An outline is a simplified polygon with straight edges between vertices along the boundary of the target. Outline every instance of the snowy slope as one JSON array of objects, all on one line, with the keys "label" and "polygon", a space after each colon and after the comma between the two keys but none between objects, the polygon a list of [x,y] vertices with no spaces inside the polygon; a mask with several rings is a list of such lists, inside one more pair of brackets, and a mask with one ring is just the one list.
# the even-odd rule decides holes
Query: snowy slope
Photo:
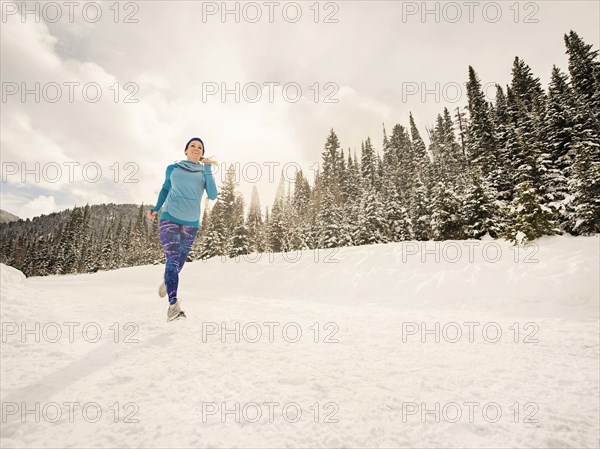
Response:
[{"label": "snowy slope", "polygon": [[181,276],[180,294],[188,320],[165,323],[166,301],[155,295],[163,266],[145,266],[87,275],[54,276],[25,279],[19,271],[1,266],[1,355],[2,447],[532,447],[599,447],[599,266],[600,238],[596,237],[547,237],[517,252],[505,242],[413,242],[304,252],[300,254],[253,255],[243,259],[197,261],[186,265]]},{"label": "snowy slope", "polygon": [[4,210],[0,209],[0,224],[4,223],[8,223],[14,221],[16,221],[20,219],[19,217]]}]

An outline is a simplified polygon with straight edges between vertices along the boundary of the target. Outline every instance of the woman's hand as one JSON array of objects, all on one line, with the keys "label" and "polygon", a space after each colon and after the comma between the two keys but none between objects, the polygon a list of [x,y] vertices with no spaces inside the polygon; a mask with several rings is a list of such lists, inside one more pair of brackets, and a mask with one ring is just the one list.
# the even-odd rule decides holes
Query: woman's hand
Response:
[{"label": "woman's hand", "polygon": [[154,220],[157,214],[157,212],[154,212],[150,210],[148,210],[146,215],[149,220]]},{"label": "woman's hand", "polygon": [[205,164],[209,163],[215,165],[217,165],[217,161],[211,158],[206,157],[208,158],[203,158],[202,157],[201,162]]}]

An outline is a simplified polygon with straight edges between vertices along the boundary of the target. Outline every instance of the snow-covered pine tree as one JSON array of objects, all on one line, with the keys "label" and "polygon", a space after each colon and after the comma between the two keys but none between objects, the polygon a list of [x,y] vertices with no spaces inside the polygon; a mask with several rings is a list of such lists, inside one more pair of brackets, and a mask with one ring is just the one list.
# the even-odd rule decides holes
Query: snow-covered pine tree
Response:
[{"label": "snow-covered pine tree", "polygon": [[94,234],[91,225],[90,207],[88,203],[83,209],[83,214],[80,229],[81,246],[79,250],[79,257],[77,269],[78,273],[90,272],[94,270],[95,262],[95,257]]},{"label": "snow-covered pine tree", "polygon": [[468,121],[466,117],[468,111],[468,107],[464,106],[462,111],[460,107],[457,107],[454,116],[455,121],[457,125],[457,138],[460,146],[462,159],[467,167],[470,167],[470,162],[467,156],[467,135]]},{"label": "snow-covered pine tree", "polygon": [[295,175],[293,196],[291,208],[295,229],[294,237],[291,243],[291,248],[295,250],[305,250],[310,248],[310,238],[309,238],[311,218],[310,202],[311,194],[311,189],[309,184],[302,171],[298,170]]},{"label": "snow-covered pine tree", "polygon": [[148,238],[147,221],[144,205],[143,204],[139,206],[137,215],[129,239],[129,249],[127,253],[127,260],[126,262],[128,266],[136,266],[148,263],[145,258],[146,254],[146,247]]},{"label": "snow-covered pine tree", "polygon": [[[318,208],[316,212],[315,221],[317,233],[317,247],[322,248],[329,248],[349,245],[353,242],[348,234],[344,213],[344,204],[350,194],[345,190],[348,186],[347,177],[352,176],[351,167],[347,167],[344,158],[337,136],[332,129],[324,147],[322,169],[318,174],[318,188],[316,184],[314,199],[318,201]],[[375,180],[375,160],[374,153],[368,156],[371,158],[370,170],[371,180]]]},{"label": "snow-covered pine tree", "polygon": [[433,234],[431,224],[431,214],[429,196],[426,186],[417,178],[415,188],[411,199],[410,210],[410,214],[414,239],[423,241],[430,240]]},{"label": "snow-covered pine tree", "polygon": [[384,208],[380,198],[380,194],[376,191],[374,187],[369,185],[364,192],[362,197],[361,206],[362,212],[359,217],[359,225],[357,233],[354,237],[354,241],[359,245],[382,243],[386,243],[389,241],[386,231],[386,225]]},{"label": "snow-covered pine tree", "polygon": [[[517,152],[515,148],[516,142],[516,134],[510,113],[507,98],[501,86],[496,84],[496,92],[495,103],[492,109],[491,114],[494,125],[497,150],[497,165],[490,174],[489,178],[493,180],[493,188],[487,182],[482,179],[481,182],[487,186],[487,189],[491,196],[495,196],[505,207],[511,202],[514,196],[514,168],[516,164],[514,159]],[[480,173],[477,169],[476,173]],[[473,175],[476,177],[480,175]]]},{"label": "snow-covered pine tree", "polygon": [[407,209],[404,204],[396,186],[391,176],[384,181],[384,212],[386,240],[390,242],[398,242],[412,239],[412,224]]},{"label": "snow-covered pine tree", "polygon": [[287,191],[285,195],[283,203],[282,226],[282,233],[281,237],[282,245],[281,251],[288,252],[294,249],[294,245],[293,242],[298,238],[299,232],[297,228],[292,205],[291,182],[287,182]]},{"label": "snow-covered pine tree", "polygon": [[248,213],[246,218],[246,222],[248,227],[248,236],[250,247],[250,252],[255,252],[260,253],[265,252],[267,248],[266,243],[264,240],[264,224],[261,209],[258,191],[255,184],[252,189],[251,198]]},{"label": "snow-covered pine tree", "polygon": [[361,157],[360,168],[362,183],[365,188],[371,187],[376,188],[377,184],[377,158],[370,137],[367,137],[366,141],[361,144]]},{"label": "snow-covered pine tree", "polygon": [[454,132],[452,119],[447,108],[445,107],[443,116],[438,114],[435,127],[429,132],[431,142],[429,151],[433,158],[432,166],[430,171],[431,183],[443,182],[446,185],[452,185],[454,190],[457,192],[461,191],[467,183],[465,176],[466,165],[462,157],[460,147],[456,139]]},{"label": "snow-covered pine tree", "polygon": [[320,172],[320,179],[322,183],[322,188],[331,192],[337,205],[341,203],[341,176],[344,169],[344,163],[340,149],[340,145],[339,140],[334,130],[332,128],[326,141],[322,155],[322,169]]},{"label": "snow-covered pine tree", "polygon": [[103,228],[103,234],[101,240],[101,245],[98,264],[100,270],[107,270],[111,269],[113,262],[113,233],[115,232],[114,225],[114,217],[111,215],[105,218]]},{"label": "snow-covered pine tree", "polygon": [[115,255],[115,260],[118,265],[116,268],[128,267],[128,255],[131,248],[131,237],[133,225],[131,218],[122,217],[116,238],[115,250],[117,251]]},{"label": "snow-covered pine tree", "polygon": [[574,160],[572,168],[572,178],[569,183],[570,191],[573,196],[573,212],[569,218],[569,228],[576,234],[592,234],[600,232],[600,61],[598,57],[598,50],[592,50],[592,46],[586,43],[572,30],[565,38],[569,60],[569,71],[577,105],[575,118],[573,150],[574,154]]},{"label": "snow-covered pine tree", "polygon": [[86,245],[86,249],[84,252],[82,268],[80,272],[90,273],[97,272],[99,268],[98,261],[98,253],[97,249],[99,245],[95,238],[91,237],[88,241]]},{"label": "snow-covered pine tree", "polygon": [[269,251],[274,252],[281,252],[283,247],[284,221],[285,188],[284,181],[283,172],[282,172],[271,210],[268,224],[267,225],[267,234]]},{"label": "snow-covered pine tree", "polygon": [[27,277],[33,276],[35,274],[34,257],[35,246],[35,242],[32,242],[29,238],[25,238],[25,249],[23,258],[21,263],[22,271],[25,275]]},{"label": "snow-covered pine tree", "polygon": [[[392,144],[388,137],[384,125],[383,130],[383,143],[382,147],[383,155],[382,162],[383,160],[383,169],[382,176],[387,179],[391,177],[393,179],[394,185],[397,181],[398,173],[398,153],[396,149]],[[382,183],[382,187],[386,184]]]},{"label": "snow-covered pine tree", "polygon": [[522,243],[534,240],[545,235],[552,235],[558,233],[557,223],[553,218],[552,210],[543,204],[540,196],[533,182],[529,181],[524,181],[518,185],[516,194],[511,211],[511,226],[506,229],[503,236],[508,239],[517,242],[517,233],[522,232],[525,236]]},{"label": "snow-covered pine tree", "polygon": [[529,113],[535,112],[542,115],[545,102],[545,94],[540,82],[539,78],[535,78],[530,67],[519,57],[515,57],[513,62],[511,86],[515,99],[519,101],[523,106],[525,110]]},{"label": "snow-covered pine tree", "polygon": [[593,50],[591,44],[586,44],[577,33],[572,30],[564,36],[569,62],[569,71],[571,78],[572,86],[576,93],[579,100],[591,114],[597,127],[600,127],[600,62],[598,50]]},{"label": "snow-covered pine tree", "polygon": [[317,168],[317,170],[313,177],[314,185],[311,191],[308,211],[309,209],[309,229],[305,237],[310,249],[315,249],[319,247],[320,224],[319,219],[319,214],[321,209],[322,195],[322,188],[320,178],[320,172]]},{"label": "snow-covered pine tree", "polygon": [[237,195],[235,201],[235,215],[233,218],[235,221],[233,231],[232,239],[228,255],[230,258],[237,257],[251,253],[248,229],[244,220],[244,201],[242,195]]},{"label": "snow-covered pine tree", "polygon": [[[220,237],[222,247],[217,249],[218,255],[227,255],[231,253],[233,243],[234,229],[239,219],[239,207],[235,205],[237,200],[236,184],[237,186],[236,178],[237,174],[232,163],[227,170],[225,183],[220,187],[217,202],[213,209],[219,204],[215,218],[217,222],[213,229],[220,228],[222,233]],[[243,221],[243,214],[241,218]],[[211,215],[211,222],[213,217]]]},{"label": "snow-covered pine tree", "polygon": [[397,170],[395,170],[397,174],[396,183],[399,193],[407,198],[414,187],[415,179],[415,171],[412,158],[412,143],[409,135],[406,129],[401,124],[396,124],[393,129],[392,134],[390,138],[389,145],[391,149],[396,155],[395,159],[397,162]]},{"label": "snow-covered pine tree", "polygon": [[573,175],[569,185],[573,196],[573,212],[570,218],[570,227],[576,235],[591,235],[600,232],[600,138],[594,127],[592,116],[581,112],[576,116],[575,137],[573,147],[575,158],[572,169]]},{"label": "snow-covered pine tree", "polygon": [[554,65],[549,88],[547,105],[543,122],[542,137],[543,145],[548,151],[552,160],[547,178],[548,178],[547,194],[550,207],[555,210],[562,229],[567,229],[569,216],[573,212],[571,203],[572,197],[569,192],[569,183],[572,175],[571,170],[573,163],[575,151],[573,147],[575,130],[576,102],[574,93],[569,84],[568,76]]},{"label": "snow-covered pine tree", "polygon": [[468,188],[463,203],[465,231],[465,237],[470,238],[479,239],[488,233],[493,238],[497,238],[500,234],[502,230],[499,220],[500,211],[493,199],[493,195],[478,169],[474,169],[471,174],[471,183]]},{"label": "snow-covered pine tree", "polygon": [[23,268],[26,255],[28,252],[28,241],[25,235],[21,234],[18,238],[13,247],[8,263],[11,267]]},{"label": "snow-covered pine tree", "polygon": [[465,158],[462,152],[462,149],[457,139],[451,114],[447,108],[444,108],[442,126],[439,133],[442,135],[444,162],[451,179],[454,179],[454,185],[459,187],[468,184],[465,175],[467,172],[467,167]]},{"label": "snow-covered pine tree", "polygon": [[381,194],[383,188],[384,168],[383,159],[380,154],[376,152],[376,173],[375,182],[374,186],[377,193]]},{"label": "snow-covered pine tree", "polygon": [[517,57],[513,64],[511,88],[512,95],[508,98],[509,107],[512,112],[512,116],[518,138],[521,139],[520,152],[515,155],[516,180],[515,185],[527,181],[531,181],[546,204],[550,202],[546,194],[546,187],[549,182],[548,176],[551,170],[552,159],[546,148],[542,145],[542,122],[546,106],[546,97],[539,80],[533,76],[530,67]]},{"label": "snow-covered pine tree", "polygon": [[341,228],[342,218],[340,208],[336,202],[332,192],[329,190],[324,190],[321,200],[318,218],[319,229],[318,244],[318,248],[333,248],[342,246]]},{"label": "snow-covered pine tree", "polygon": [[[399,189],[400,183],[399,178],[400,174],[398,162],[397,140],[394,144],[388,139],[384,126],[383,131],[384,136],[383,143],[383,168],[381,176],[382,190],[381,195],[383,200],[385,227],[385,233],[387,241],[396,242],[411,239],[412,235],[411,225],[409,216]],[[402,129],[398,128],[395,132],[399,133]],[[397,134],[394,139],[398,138]]]},{"label": "snow-covered pine tree", "polygon": [[432,202],[431,206],[432,214],[432,236],[434,240],[458,240],[464,238],[464,226],[461,199],[458,197],[452,187],[442,182],[438,182],[432,190]]},{"label": "snow-covered pine tree", "polygon": [[468,109],[470,117],[467,130],[467,147],[468,155],[471,165],[476,165],[481,169],[484,175],[493,186],[496,183],[492,176],[493,170],[497,165],[497,144],[495,140],[494,131],[489,105],[486,99],[479,79],[473,67],[469,66],[469,79],[467,84]]},{"label": "snow-covered pine tree", "polygon": [[[147,263],[150,263],[156,265],[163,262],[165,258],[164,250],[160,241],[160,234],[159,225],[160,219],[158,213],[152,221],[149,226],[150,230],[149,232],[147,246]],[[198,240],[197,238],[194,243]]]},{"label": "snow-covered pine tree", "polygon": [[37,240],[37,246],[35,250],[34,263],[36,274],[34,275],[43,276],[50,274],[49,268],[52,262],[50,258],[51,255],[52,239],[50,235],[41,235]]},{"label": "snow-covered pine tree", "polygon": [[211,209],[209,213],[206,227],[204,232],[201,236],[201,242],[200,259],[208,259],[217,256],[225,255],[224,249],[225,245],[224,239],[225,233],[225,228],[221,202],[217,201]]},{"label": "snow-covered pine tree", "polygon": [[360,166],[356,153],[352,155],[349,149],[348,154],[345,176],[342,180],[342,188],[343,208],[342,215],[343,219],[342,228],[342,234],[345,238],[346,244],[353,245],[353,239],[357,226],[357,220],[359,213],[362,185]]},{"label": "snow-covered pine tree", "polygon": [[79,253],[81,245],[81,225],[83,218],[82,210],[78,207],[74,207],[69,216],[69,218],[62,232],[58,247],[56,269],[55,273],[60,274],[68,274],[75,273],[77,269],[77,265],[79,258]]},{"label": "snow-covered pine tree", "polygon": [[415,176],[419,178],[423,184],[427,183],[430,172],[431,165],[426,146],[415,123],[412,113],[409,114],[411,141],[411,147],[410,156],[411,160],[410,167],[414,170],[411,176]]},{"label": "snow-covered pine tree", "polygon": [[195,260],[202,259],[203,238],[206,234],[208,228],[209,214],[208,199],[206,198],[202,207],[202,215],[199,226],[197,235],[192,245],[189,256],[190,260]]}]

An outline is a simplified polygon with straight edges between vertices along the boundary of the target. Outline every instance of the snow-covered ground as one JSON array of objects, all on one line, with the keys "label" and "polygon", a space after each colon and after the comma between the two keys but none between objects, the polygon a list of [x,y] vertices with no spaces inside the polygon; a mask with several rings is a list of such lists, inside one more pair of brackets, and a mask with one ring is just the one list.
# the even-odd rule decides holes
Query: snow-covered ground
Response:
[{"label": "snow-covered ground", "polygon": [[402,243],[305,252],[301,254],[252,255],[257,259],[197,261],[186,265],[181,275],[180,294],[188,319],[166,323],[167,302],[155,294],[164,266],[145,266],[87,275],[53,276],[27,279],[11,267],[1,266],[1,357],[2,447],[303,447],[599,447],[599,410],[599,243],[599,237],[546,237],[518,251],[501,241]]}]

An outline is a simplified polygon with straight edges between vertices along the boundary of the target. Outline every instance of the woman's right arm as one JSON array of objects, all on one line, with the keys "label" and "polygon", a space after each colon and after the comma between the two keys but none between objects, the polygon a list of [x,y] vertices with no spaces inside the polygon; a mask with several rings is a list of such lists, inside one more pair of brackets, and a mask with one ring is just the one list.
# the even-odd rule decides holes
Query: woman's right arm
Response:
[{"label": "woman's right arm", "polygon": [[161,208],[167,196],[171,186],[170,175],[174,167],[173,165],[169,165],[166,170],[165,180],[162,187],[160,192],[155,206],[149,210],[152,212],[158,212]]}]

